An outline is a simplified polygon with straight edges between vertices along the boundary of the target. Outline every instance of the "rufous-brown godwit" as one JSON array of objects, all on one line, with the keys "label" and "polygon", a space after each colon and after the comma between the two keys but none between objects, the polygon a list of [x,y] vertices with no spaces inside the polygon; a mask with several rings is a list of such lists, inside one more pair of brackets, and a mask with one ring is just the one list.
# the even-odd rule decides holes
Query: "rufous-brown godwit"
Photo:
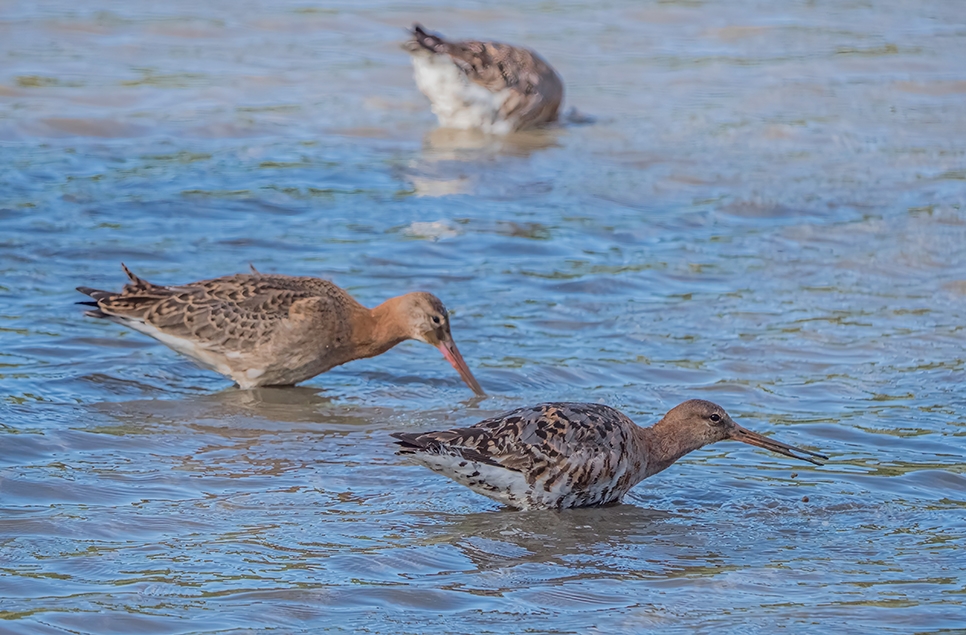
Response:
[{"label": "rufous-brown godwit", "polygon": [[155,285],[136,276],[121,264],[130,281],[120,293],[77,287],[95,301],[85,303],[96,307],[85,315],[114,321],[151,336],[202,365],[233,379],[242,389],[272,385],[294,385],[349,361],[379,355],[408,339],[420,340],[438,348],[474,393],[484,394],[459,352],[451,334],[448,312],[441,301],[431,293],[415,292],[388,299],[373,309],[368,309],[330,281],[317,278],[258,273],[238,274],[175,286]]},{"label": "rufous-brown godwit", "polygon": [[661,471],[691,451],[721,440],[736,440],[819,465],[826,456],[779,442],[741,427],[719,405],[703,400],[688,400],[669,411],[659,422],[648,428],[640,427],[619,411],[605,405],[586,403],[550,403],[515,410],[465,428],[425,433],[393,433],[402,453],[481,494],[516,509],[555,509],[603,505],[620,502],[623,496],[640,481]]},{"label": "rufous-brown godwit", "polygon": [[419,25],[414,25],[411,38],[403,46],[411,55],[417,87],[430,101],[442,127],[466,129],[477,128],[487,133],[502,134],[555,121],[563,98],[563,83],[554,69],[536,53],[528,49],[495,42],[465,41],[447,41],[437,34],[428,33]]}]

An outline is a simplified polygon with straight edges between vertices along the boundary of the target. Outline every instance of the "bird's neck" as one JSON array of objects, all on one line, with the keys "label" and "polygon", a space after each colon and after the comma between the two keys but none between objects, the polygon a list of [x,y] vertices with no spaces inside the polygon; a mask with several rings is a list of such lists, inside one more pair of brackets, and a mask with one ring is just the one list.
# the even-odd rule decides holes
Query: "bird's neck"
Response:
[{"label": "bird's neck", "polygon": [[643,443],[646,452],[647,460],[645,472],[641,478],[647,478],[664,470],[686,454],[701,447],[700,443],[696,444],[694,440],[680,434],[680,430],[665,418],[648,428],[639,428],[639,436]]},{"label": "bird's neck", "polygon": [[353,340],[365,357],[372,357],[383,353],[410,337],[406,330],[404,323],[401,317],[400,297],[394,297],[386,301],[362,315],[353,333]]}]

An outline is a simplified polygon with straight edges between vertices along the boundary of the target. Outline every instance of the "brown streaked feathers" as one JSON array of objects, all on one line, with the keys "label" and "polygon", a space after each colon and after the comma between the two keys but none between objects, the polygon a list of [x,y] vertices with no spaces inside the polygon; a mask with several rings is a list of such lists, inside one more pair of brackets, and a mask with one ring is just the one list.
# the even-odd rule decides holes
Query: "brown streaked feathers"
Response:
[{"label": "brown streaked feathers", "polygon": [[86,312],[87,316],[109,319],[149,335],[203,365],[232,378],[242,388],[269,385],[293,385],[351,360],[378,355],[407,339],[419,339],[439,348],[473,390],[482,392],[451,340],[447,311],[435,295],[419,292],[397,296],[370,311],[333,283],[319,278],[257,273],[237,274],[181,285],[166,286],[153,284],[135,275],[122,265],[130,280],[119,294],[80,286],[78,290],[92,297],[97,308]]}]

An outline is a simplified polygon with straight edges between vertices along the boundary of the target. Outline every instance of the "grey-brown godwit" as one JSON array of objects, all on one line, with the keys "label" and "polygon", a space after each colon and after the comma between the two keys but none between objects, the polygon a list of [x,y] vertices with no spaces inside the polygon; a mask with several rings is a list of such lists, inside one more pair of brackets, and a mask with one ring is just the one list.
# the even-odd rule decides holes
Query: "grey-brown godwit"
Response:
[{"label": "grey-brown godwit", "polygon": [[669,411],[658,423],[645,429],[620,412],[605,405],[585,403],[549,403],[515,410],[465,428],[425,433],[393,433],[403,454],[489,498],[518,509],[554,509],[615,504],[636,484],[661,471],[691,451],[721,440],[736,440],[819,465],[826,456],[779,442],[741,427],[719,405],[703,400],[688,400]]},{"label": "grey-brown godwit", "polygon": [[425,32],[420,25],[414,25],[411,38],[403,46],[411,55],[417,87],[430,101],[442,127],[467,129],[476,128],[489,133],[502,134],[555,121],[563,98],[563,83],[554,69],[534,52],[528,49],[495,42],[465,41],[447,41],[438,35]]},{"label": "grey-brown godwit", "polygon": [[175,286],[155,285],[136,276],[121,264],[130,281],[120,293],[77,287],[95,301],[86,303],[96,307],[85,315],[114,321],[151,336],[202,365],[233,379],[242,389],[273,385],[294,385],[349,361],[379,355],[408,339],[420,340],[438,348],[474,393],[484,394],[459,352],[451,334],[448,313],[441,301],[431,293],[415,292],[391,298],[369,310],[332,282],[317,278],[258,273],[238,274]]}]

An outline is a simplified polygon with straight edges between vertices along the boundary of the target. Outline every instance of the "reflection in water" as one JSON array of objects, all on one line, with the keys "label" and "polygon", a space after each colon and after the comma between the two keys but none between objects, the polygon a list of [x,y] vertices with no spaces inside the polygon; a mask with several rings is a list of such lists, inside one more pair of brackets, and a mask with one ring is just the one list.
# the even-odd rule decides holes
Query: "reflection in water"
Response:
[{"label": "reflection in water", "polygon": [[241,420],[247,422],[258,422],[270,428],[285,423],[323,423],[327,426],[341,426],[350,427],[369,424],[373,421],[392,417],[390,409],[340,403],[325,395],[325,390],[304,386],[288,387],[264,387],[247,390],[228,388],[215,393],[187,396],[177,400],[137,400],[96,404],[94,408],[110,417],[121,420],[149,420],[161,425],[176,426],[188,422]]},{"label": "reflection in water", "polygon": [[520,157],[526,157],[535,152],[552,147],[559,147],[559,136],[565,132],[561,126],[552,126],[544,128],[517,132],[506,135],[493,135],[470,129],[437,128],[427,133],[424,138],[424,153],[435,160],[459,160],[493,158],[501,154]]},{"label": "reflection in water", "polygon": [[469,193],[476,189],[488,178],[487,171],[494,162],[509,162],[516,164],[536,152],[560,146],[560,137],[566,132],[560,125],[541,129],[522,131],[506,135],[491,135],[472,129],[437,128],[426,133],[420,158],[411,162],[407,168],[401,171],[400,176],[410,182],[417,196],[443,197],[452,195]]},{"label": "reflection in water", "polygon": [[606,507],[569,510],[563,513],[549,510],[512,512],[457,514],[438,519],[438,530],[433,537],[434,542],[445,541],[455,545],[479,570],[546,562],[561,563],[571,556],[609,553],[633,543],[667,543],[680,545],[685,536],[679,525],[666,522],[673,514],[663,510],[653,510],[631,505],[617,505]]}]

